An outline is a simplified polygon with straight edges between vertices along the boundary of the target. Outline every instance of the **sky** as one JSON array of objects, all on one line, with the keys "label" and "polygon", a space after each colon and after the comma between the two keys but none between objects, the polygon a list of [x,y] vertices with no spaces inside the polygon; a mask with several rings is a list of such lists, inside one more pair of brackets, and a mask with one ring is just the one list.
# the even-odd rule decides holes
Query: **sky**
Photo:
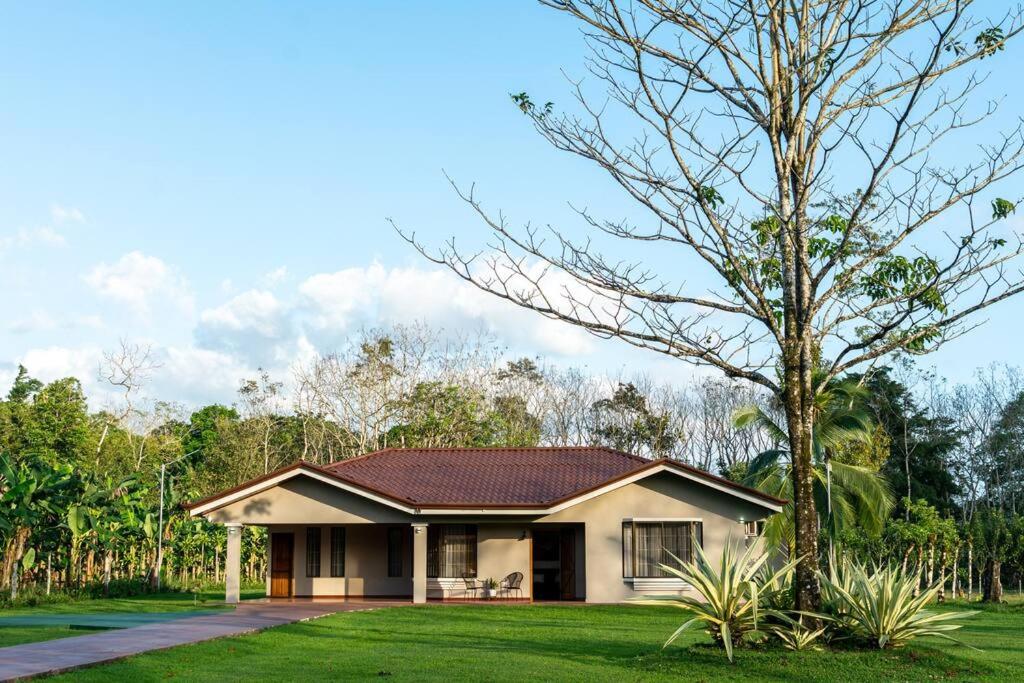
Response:
[{"label": "sky", "polygon": [[[96,374],[102,354],[123,340],[151,345],[159,363],[149,391],[182,403],[230,402],[241,379],[264,367],[286,380],[293,364],[335,349],[359,329],[420,320],[453,331],[487,330],[515,355],[542,356],[553,362],[609,372],[646,370],[667,381],[683,381],[695,371],[687,365],[534,316],[474,290],[422,258],[393,231],[388,217],[429,242],[480,237],[480,224],[445,179],[474,184],[488,206],[502,209],[512,222],[562,225],[574,219],[570,203],[618,218],[634,210],[597,171],[545,144],[509,100],[509,93],[526,90],[544,100],[569,101],[568,75],[583,76],[583,45],[577,27],[564,17],[529,2],[5,3],[0,34],[0,155],[0,292],[0,389],[7,386],[20,363],[44,381],[75,374],[93,394],[102,389]],[[944,375],[959,381],[988,361],[1016,363],[1023,298],[992,309],[991,322],[928,358]],[[661,253],[661,264],[686,271],[685,257]]]}]

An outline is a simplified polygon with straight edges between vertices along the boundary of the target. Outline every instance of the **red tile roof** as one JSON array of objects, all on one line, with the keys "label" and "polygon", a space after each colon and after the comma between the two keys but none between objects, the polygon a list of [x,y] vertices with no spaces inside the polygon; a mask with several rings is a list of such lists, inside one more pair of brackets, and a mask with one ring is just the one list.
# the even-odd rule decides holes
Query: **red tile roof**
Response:
[{"label": "red tile roof", "polygon": [[388,449],[337,462],[322,468],[349,482],[419,507],[469,506],[543,506],[594,488],[649,465],[651,461],[611,449],[599,447],[553,447],[542,448]]},{"label": "red tile roof", "polygon": [[685,474],[716,488],[734,491],[739,495],[765,502],[774,507],[788,502],[673,460],[649,460],[605,447],[538,447],[522,448],[387,449],[322,466],[302,461],[184,506],[192,510],[290,473],[315,472],[414,508],[546,508],[654,468],[663,467]]}]

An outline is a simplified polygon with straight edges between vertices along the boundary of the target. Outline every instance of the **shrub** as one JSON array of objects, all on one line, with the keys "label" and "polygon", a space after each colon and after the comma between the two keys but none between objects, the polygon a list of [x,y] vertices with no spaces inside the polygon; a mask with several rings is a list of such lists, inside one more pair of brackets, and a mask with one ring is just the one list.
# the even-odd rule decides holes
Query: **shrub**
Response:
[{"label": "shrub", "polygon": [[957,642],[961,642],[947,634],[962,627],[949,621],[968,614],[959,613],[937,613],[924,609],[928,602],[934,598],[940,587],[937,583],[921,591],[917,597],[913,596],[919,579],[916,574],[904,575],[897,566],[880,567],[870,571],[862,564],[847,560],[827,574],[819,573],[827,618],[833,623],[839,637],[870,641],[880,649],[901,647],[914,638],[922,636],[934,636]]},{"label": "shrub", "polygon": [[768,558],[755,544],[738,557],[730,539],[726,544],[719,562],[713,565],[699,546],[695,546],[696,562],[684,562],[674,557],[679,566],[661,564],[663,570],[691,585],[699,597],[687,595],[644,598],[639,601],[649,604],[662,604],[668,602],[692,614],[692,618],[684,623],[668,638],[663,647],[667,647],[684,632],[695,627],[704,627],[715,642],[724,648],[729,659],[733,661],[733,648],[758,630],[759,599],[766,586],[777,585],[785,573],[791,572],[796,563],[796,559],[775,571],[763,570]]}]

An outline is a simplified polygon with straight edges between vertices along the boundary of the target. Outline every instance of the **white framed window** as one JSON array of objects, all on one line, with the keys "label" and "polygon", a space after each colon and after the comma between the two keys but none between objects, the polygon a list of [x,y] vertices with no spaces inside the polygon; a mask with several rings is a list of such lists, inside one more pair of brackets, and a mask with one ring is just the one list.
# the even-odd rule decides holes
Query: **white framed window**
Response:
[{"label": "white framed window", "polygon": [[661,567],[662,564],[673,565],[677,564],[676,558],[684,562],[691,562],[695,554],[694,550],[697,545],[703,546],[702,522],[697,520],[674,521],[642,520],[625,520],[622,526],[623,578],[673,578],[674,576]]},{"label": "white framed window", "polygon": [[427,578],[451,577],[456,578],[477,576],[477,526],[469,524],[431,524],[428,528],[427,555]]},{"label": "white framed window", "polygon": [[764,529],[764,520],[759,520],[757,521],[748,521],[744,522],[744,530],[746,538],[755,538],[763,535]]}]

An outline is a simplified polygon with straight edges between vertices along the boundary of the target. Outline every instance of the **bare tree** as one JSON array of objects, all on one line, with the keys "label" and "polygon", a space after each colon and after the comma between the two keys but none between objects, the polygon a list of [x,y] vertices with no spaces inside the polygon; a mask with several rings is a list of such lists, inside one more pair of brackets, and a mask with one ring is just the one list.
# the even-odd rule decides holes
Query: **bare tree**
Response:
[{"label": "bare tree", "polygon": [[304,453],[314,450],[316,462],[349,457],[387,446],[389,431],[408,417],[409,404],[403,400],[414,394],[417,385],[427,381],[479,389],[489,382],[497,366],[499,350],[487,334],[451,335],[420,323],[396,326],[386,330],[365,330],[345,348],[318,358],[296,370],[295,409],[303,418],[305,436]]},{"label": "bare tree", "polygon": [[262,456],[264,474],[271,472],[272,464],[277,465],[273,445],[273,431],[281,419],[280,412],[281,394],[283,383],[272,380],[268,372],[260,367],[258,377],[254,379],[246,379],[241,382],[238,393],[243,415],[246,421],[246,426],[253,431],[258,451]]},{"label": "bare tree", "polygon": [[[817,521],[812,492],[811,440],[815,391],[839,374],[897,351],[925,352],[971,328],[970,314],[1024,290],[1022,277],[1007,266],[1023,249],[1018,239],[995,224],[1013,211],[1016,203],[993,194],[997,183],[1019,169],[1024,145],[1021,124],[966,153],[976,138],[958,136],[994,113],[995,105],[973,99],[981,80],[972,67],[997,54],[1021,31],[1021,9],[1002,6],[993,21],[976,18],[969,0],[541,0],[581,23],[591,48],[589,69],[605,92],[596,95],[581,81],[573,85],[579,111],[563,115],[521,93],[512,97],[541,135],[557,148],[595,164],[648,213],[649,226],[578,212],[593,238],[578,242],[565,230],[513,229],[503,214],[486,211],[473,189],[458,190],[494,238],[486,251],[464,252],[452,241],[437,251],[398,228],[424,255],[486,291],[551,318],[681,359],[715,367],[731,378],[743,378],[774,392],[784,406],[793,463],[798,610],[819,607]],[[688,266],[660,274],[642,260],[625,260],[623,254],[637,253],[616,241],[690,255]],[[686,287],[682,274],[706,273],[718,286]]]},{"label": "bare tree", "polygon": [[769,413],[774,412],[769,392],[747,383],[743,384],[733,380],[705,378],[697,381],[687,388],[686,395],[690,420],[686,443],[686,457],[693,464],[705,470],[716,468],[725,472],[740,464],[746,464],[759,453],[777,446],[763,430],[735,429],[733,422],[733,416],[737,409],[756,404]]},{"label": "bare tree", "polygon": [[96,450],[97,463],[112,426],[120,427],[124,432],[134,459],[136,471],[142,466],[148,434],[167,417],[170,404],[163,404],[150,415],[141,407],[142,399],[141,393],[144,386],[161,364],[152,358],[152,346],[132,343],[122,338],[116,350],[103,353],[103,358],[98,370],[99,377],[121,393],[120,405],[113,408],[109,414],[109,419],[105,419]]}]

